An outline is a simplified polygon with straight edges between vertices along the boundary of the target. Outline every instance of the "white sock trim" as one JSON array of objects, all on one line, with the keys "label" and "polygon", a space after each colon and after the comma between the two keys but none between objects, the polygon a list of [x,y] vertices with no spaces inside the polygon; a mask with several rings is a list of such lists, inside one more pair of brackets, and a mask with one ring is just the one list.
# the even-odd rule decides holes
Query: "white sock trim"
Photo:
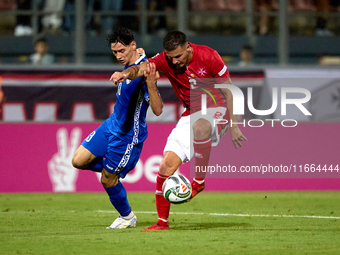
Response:
[{"label": "white sock trim", "polygon": [[[202,140],[199,140],[199,141],[195,141],[193,143],[195,143],[195,144],[204,144],[207,143],[211,141],[210,137],[208,140],[202,142]],[[204,139],[203,139],[204,140]]]},{"label": "white sock trim", "polygon": [[160,220],[164,222],[168,222],[169,221],[161,218],[158,218],[158,220]]},{"label": "white sock trim", "polygon": [[158,195],[162,196],[163,194],[163,192],[158,190],[156,190],[155,194]]},{"label": "white sock trim", "polygon": [[134,217],[134,214],[132,210],[129,215],[122,217],[124,216],[119,216],[124,219],[129,220]]},{"label": "white sock trim", "polygon": [[199,184],[201,184],[205,182],[205,180],[199,181],[194,178],[193,180]]},{"label": "white sock trim", "polygon": [[162,179],[166,179],[170,176],[161,176],[158,174],[157,176]]}]

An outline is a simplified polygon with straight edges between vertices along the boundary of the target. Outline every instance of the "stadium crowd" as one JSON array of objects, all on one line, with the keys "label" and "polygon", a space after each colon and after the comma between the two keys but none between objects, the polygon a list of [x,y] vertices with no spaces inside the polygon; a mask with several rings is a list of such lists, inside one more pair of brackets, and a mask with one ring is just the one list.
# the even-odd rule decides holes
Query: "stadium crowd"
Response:
[{"label": "stadium crowd", "polygon": [[[243,33],[245,25],[246,0],[188,0],[189,10],[196,14],[189,20],[189,28],[195,33],[211,31],[227,34]],[[288,10],[300,14],[290,18],[291,33],[303,35],[330,36],[337,35],[339,17],[329,17],[328,12],[340,12],[340,2],[336,0],[290,0]],[[0,0],[0,11],[12,10],[23,11],[34,10],[34,3],[38,10],[47,12],[39,17],[38,31],[39,35],[52,34],[67,35],[73,33],[75,26],[75,18],[72,13],[75,9],[75,0],[39,0],[35,2],[31,0]],[[140,9],[141,1],[137,0],[85,0],[86,17],[85,22],[87,32],[92,35],[103,34],[109,34],[116,26],[123,26],[138,31],[138,24],[139,20],[137,16],[125,16],[107,15],[101,11],[135,11]],[[254,32],[259,35],[275,34],[277,29],[277,18],[269,13],[278,11],[278,0],[255,0],[253,4],[254,16]],[[8,12],[1,14],[2,20],[0,27],[0,34],[12,34],[19,36],[32,35],[32,20],[29,14]],[[176,28],[176,20],[169,15],[148,16],[148,32],[162,36],[168,31]],[[173,11],[177,10],[176,1],[164,0],[147,0],[148,11]],[[210,15],[209,17],[200,15],[203,11],[222,12],[228,12],[228,15]],[[241,12],[245,15],[232,15]],[[318,14],[310,16],[313,12]]]}]

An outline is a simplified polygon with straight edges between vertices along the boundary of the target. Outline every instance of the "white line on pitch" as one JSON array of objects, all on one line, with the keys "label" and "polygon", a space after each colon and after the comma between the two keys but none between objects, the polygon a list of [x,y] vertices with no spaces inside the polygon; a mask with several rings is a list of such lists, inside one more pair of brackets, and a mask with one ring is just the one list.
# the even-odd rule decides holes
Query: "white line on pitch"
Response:
[{"label": "white line on pitch", "polygon": [[[170,214],[187,215],[199,215],[220,216],[224,216],[245,217],[271,217],[292,218],[309,218],[330,219],[340,219],[340,217],[332,216],[326,216],[306,215],[274,215],[254,214],[241,214],[221,213],[204,213],[184,212],[170,212]],[[157,214],[157,212],[147,211],[134,211],[134,213],[138,214]],[[116,213],[116,211],[100,210],[98,210],[94,212],[103,213]]]}]

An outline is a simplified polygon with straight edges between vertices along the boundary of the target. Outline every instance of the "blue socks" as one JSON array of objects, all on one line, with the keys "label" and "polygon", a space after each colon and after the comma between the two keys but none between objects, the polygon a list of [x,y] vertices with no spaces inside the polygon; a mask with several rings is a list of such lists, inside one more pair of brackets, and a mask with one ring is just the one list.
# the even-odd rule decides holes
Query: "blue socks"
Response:
[{"label": "blue socks", "polygon": [[124,187],[120,181],[118,181],[118,184],[112,187],[106,188],[105,186],[104,188],[109,196],[109,198],[112,204],[115,208],[120,214],[120,216],[125,217],[129,216],[131,212],[131,208],[129,204],[127,199],[127,195],[126,191]]}]

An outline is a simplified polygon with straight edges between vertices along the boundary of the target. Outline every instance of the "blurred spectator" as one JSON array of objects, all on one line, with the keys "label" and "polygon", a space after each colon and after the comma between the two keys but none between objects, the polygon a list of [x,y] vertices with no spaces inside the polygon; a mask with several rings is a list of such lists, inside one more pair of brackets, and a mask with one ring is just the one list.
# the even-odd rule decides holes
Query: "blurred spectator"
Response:
[{"label": "blurred spectator", "polygon": [[[132,30],[138,30],[138,22],[135,16],[123,16],[120,18],[121,22],[121,26],[128,28]],[[124,0],[123,2],[122,0],[121,10],[126,11],[135,11],[138,9],[138,5],[137,5],[139,1],[137,0]]]},{"label": "blurred spectator", "polygon": [[[15,26],[15,18],[12,14],[6,13],[1,13],[0,33],[0,34],[13,33],[13,30]],[[15,10],[16,8],[16,1],[14,0],[0,0],[0,10],[3,11]]]},{"label": "blurred spectator", "polygon": [[[117,22],[118,17],[115,15],[111,15],[104,15],[103,18],[103,23],[102,28],[105,34],[110,34],[115,27]],[[121,0],[101,0],[101,9],[104,11],[119,11],[122,9],[122,5],[123,1]]]},{"label": "blurred spectator", "polygon": [[[149,16],[148,19],[148,32],[151,33],[157,33],[157,35],[161,36],[165,36],[167,32],[172,29],[167,28],[169,27],[167,20],[167,16],[166,15],[163,15],[159,16]],[[177,7],[177,3],[176,1],[166,0],[149,0],[147,1],[148,5],[148,10],[151,11],[161,11],[166,12],[171,11],[175,11]]]},{"label": "blurred spectator", "polygon": [[30,62],[35,65],[46,65],[53,64],[55,60],[55,57],[51,54],[47,53],[49,48],[47,39],[45,38],[39,38],[41,39],[37,39],[35,43],[35,49],[34,47],[35,53],[31,55],[30,56]]},{"label": "blurred spectator", "polygon": [[[92,19],[95,2],[95,0],[86,0],[85,5],[85,10],[87,14],[85,19],[85,23],[86,29],[90,29],[90,24]],[[64,21],[63,26],[64,30],[70,33],[72,33],[75,29],[75,14],[66,14],[64,17]],[[64,5],[64,11],[69,12],[75,12],[75,1],[77,0],[66,0],[65,4]],[[111,0],[114,1],[116,0]]]},{"label": "blurred spectator", "polygon": [[[166,24],[166,17],[164,16],[149,16],[148,19],[148,32],[150,33],[154,33],[158,31],[159,31],[159,35],[163,36],[167,33]],[[148,3],[148,7],[149,11],[165,11],[165,0],[149,0]]]},{"label": "blurred spectator", "polygon": [[[317,17],[316,30],[316,35],[319,36],[333,36],[334,34],[330,31],[327,28],[327,17],[322,15],[321,15]],[[316,3],[316,8],[317,12],[326,13],[328,13],[330,10],[330,0],[317,0]]]},{"label": "blurred spectator", "polygon": [[289,4],[289,10],[292,11],[315,11],[316,9],[315,5],[314,4],[314,0],[291,0]]},{"label": "blurred spectator", "polygon": [[[31,22],[31,18],[30,15],[17,15],[16,20],[16,26],[14,31],[14,35],[17,36],[28,36],[32,34]],[[25,10],[31,10],[31,0],[17,0],[17,9],[18,11]]]},{"label": "blurred spectator", "polygon": [[249,66],[253,64],[252,59],[253,61],[253,48],[249,45],[245,45],[240,49],[240,53],[239,53],[241,60],[238,65],[244,67]]},{"label": "blurred spectator", "polygon": [[332,11],[339,12],[340,12],[340,1],[338,0],[330,0],[330,4]]},{"label": "blurred spectator", "polygon": [[[264,13],[268,12],[273,11],[278,8],[278,5],[276,1],[274,0],[256,0],[255,2],[255,6],[253,6],[261,12]],[[258,27],[258,31],[259,35],[268,35],[269,31],[269,16],[265,14],[262,14],[260,17],[259,25]]]},{"label": "blurred spectator", "polygon": [[245,11],[246,7],[246,1],[244,0],[225,0],[225,6],[226,10],[231,11]]},{"label": "blurred spectator", "polygon": [[193,11],[218,11],[225,10],[226,8],[226,1],[224,0],[191,0],[191,3]]},{"label": "blurred spectator", "polygon": [[46,12],[50,12],[49,14],[45,14],[43,18],[42,19],[43,30],[43,34],[50,33],[54,34],[59,33],[61,33],[61,27],[63,20],[62,14],[60,12],[64,10],[65,2],[65,0],[45,0],[45,2],[43,10]]}]

